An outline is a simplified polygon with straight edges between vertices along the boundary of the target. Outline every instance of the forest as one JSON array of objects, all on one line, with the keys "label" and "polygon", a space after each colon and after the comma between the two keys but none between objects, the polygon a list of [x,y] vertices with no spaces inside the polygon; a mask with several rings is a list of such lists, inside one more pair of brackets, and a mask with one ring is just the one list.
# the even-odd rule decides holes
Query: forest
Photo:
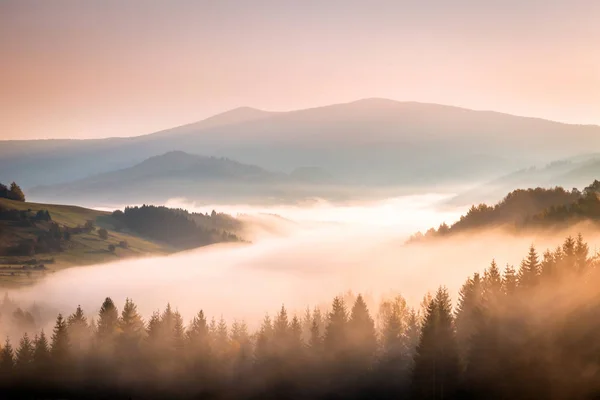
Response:
[{"label": "forest", "polygon": [[381,302],[377,310],[370,310],[363,296],[335,296],[328,310],[309,309],[302,315],[293,315],[282,305],[273,304],[274,314],[267,314],[253,333],[245,322],[206,317],[200,306],[197,314],[187,325],[175,307],[168,305],[144,321],[132,299],[127,299],[121,311],[108,296],[95,316],[88,315],[79,307],[70,315],[58,315],[51,333],[39,329],[39,308],[23,310],[6,295],[0,306],[0,326],[11,333],[0,349],[0,384],[6,397],[86,398],[313,399],[600,399],[600,257],[590,254],[588,245],[580,235],[568,238],[555,249],[540,254],[532,245],[517,269],[509,265],[501,269],[493,259],[484,271],[468,277],[461,289],[455,307],[447,290],[442,286],[433,294],[425,294],[421,307],[410,307],[401,296]]},{"label": "forest", "polygon": [[116,230],[128,229],[152,239],[168,243],[179,248],[188,249],[221,242],[236,242],[242,239],[227,230],[232,229],[240,229],[239,222],[226,214],[219,214],[214,211],[209,215],[195,213],[191,214],[184,210],[178,209],[172,209],[162,206],[144,205],[140,207],[126,207],[124,211],[118,210],[113,212],[112,216],[117,223]]},{"label": "forest", "polygon": [[600,181],[596,180],[581,191],[575,188],[570,191],[558,186],[554,188],[517,189],[509,193],[499,202],[492,206],[485,204],[473,205],[460,219],[450,226],[443,222],[437,229],[431,228],[424,234],[419,232],[410,238],[409,243],[427,239],[437,238],[481,228],[503,227],[518,231],[540,227],[556,227],[563,228],[585,220],[594,221],[600,220],[600,200],[598,196],[600,189]]}]

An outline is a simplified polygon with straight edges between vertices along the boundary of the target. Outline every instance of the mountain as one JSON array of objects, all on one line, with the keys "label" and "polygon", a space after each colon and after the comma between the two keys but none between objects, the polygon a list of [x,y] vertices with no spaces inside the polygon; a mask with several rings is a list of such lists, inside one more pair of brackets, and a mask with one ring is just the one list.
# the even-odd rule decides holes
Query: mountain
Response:
[{"label": "mountain", "polygon": [[98,174],[131,167],[150,157],[170,151],[178,150],[233,159],[245,164],[260,165],[264,169],[289,173],[306,165],[324,169],[343,182],[350,184],[416,186],[462,183],[476,180],[483,181],[525,167],[581,154],[600,144],[600,127],[572,125],[487,111],[477,111],[443,105],[375,99],[367,99],[354,102],[294,111],[273,113],[247,108],[241,108],[195,123],[139,137],[84,140],[0,141],[0,181],[19,181],[26,188],[42,184],[52,184],[86,178]]},{"label": "mountain", "polygon": [[163,202],[176,197],[184,197],[195,200],[216,201],[231,198],[241,198],[271,196],[301,196],[300,192],[308,186],[317,186],[323,183],[333,183],[332,176],[320,168],[310,167],[300,168],[289,174],[268,171],[260,167],[241,163],[225,158],[210,157],[190,154],[182,151],[172,151],[161,155],[152,157],[132,167],[101,174],[67,183],[32,187],[27,194],[43,201],[63,201],[67,199],[85,203],[102,202],[111,204]]}]

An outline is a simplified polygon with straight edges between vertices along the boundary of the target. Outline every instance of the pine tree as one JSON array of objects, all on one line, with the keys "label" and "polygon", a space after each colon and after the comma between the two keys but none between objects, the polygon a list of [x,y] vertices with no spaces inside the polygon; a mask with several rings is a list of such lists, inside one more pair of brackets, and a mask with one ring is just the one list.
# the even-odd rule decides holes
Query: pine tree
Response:
[{"label": "pine tree", "polygon": [[549,280],[554,278],[557,273],[557,263],[555,258],[555,254],[548,249],[543,255],[543,259],[540,265],[540,277],[545,280]]},{"label": "pine tree", "polygon": [[293,353],[297,353],[303,348],[304,344],[302,337],[302,326],[298,317],[295,314],[290,323],[289,328],[289,344],[291,349]]},{"label": "pine tree", "polygon": [[14,366],[14,353],[13,348],[9,339],[7,338],[3,347],[0,352],[0,374],[4,376],[10,375],[12,373]]},{"label": "pine tree", "polygon": [[435,297],[427,309],[421,335],[414,362],[413,379],[413,391],[416,398],[425,400],[434,399],[454,399],[457,391],[457,384],[460,373],[459,360],[454,332],[450,299],[446,288],[440,288],[437,292]]},{"label": "pine tree", "polygon": [[323,342],[325,351],[329,357],[337,357],[346,350],[348,338],[347,326],[348,320],[346,308],[343,299],[339,296],[334,298],[332,305],[332,310],[328,315],[328,322],[326,328]]},{"label": "pine tree", "polygon": [[209,347],[209,331],[206,319],[203,310],[200,310],[196,316],[194,317],[187,330],[186,335],[191,351],[195,354],[207,354]]},{"label": "pine tree", "polygon": [[146,332],[146,336],[149,343],[154,347],[160,339],[160,313],[156,310],[151,316],[150,320],[149,320]]},{"label": "pine tree", "polygon": [[131,299],[127,298],[124,305],[118,324],[120,331],[119,345],[120,351],[126,353],[130,352],[137,353],[137,352],[145,335],[145,327],[143,319],[139,314],[136,306]]},{"label": "pine tree", "polygon": [[114,349],[115,342],[118,332],[119,318],[118,311],[111,298],[107,297],[102,305],[98,316],[97,327],[97,333],[96,333],[98,344],[102,352],[109,355]]},{"label": "pine tree", "polygon": [[307,307],[303,316],[302,321],[302,336],[304,341],[308,343],[309,340],[311,335],[311,329],[313,321],[313,319],[312,314],[309,307]]},{"label": "pine tree", "polygon": [[488,304],[488,306],[496,306],[500,302],[503,297],[503,283],[502,276],[498,267],[494,259],[492,261],[489,268],[485,270],[484,274],[483,289],[483,296],[484,302]]},{"label": "pine tree", "polygon": [[283,357],[285,352],[287,351],[289,338],[289,324],[287,312],[283,304],[273,323],[273,340],[274,350],[276,351],[277,355]]},{"label": "pine tree", "polygon": [[410,365],[415,354],[419,341],[421,328],[418,315],[414,309],[410,309],[406,323],[405,334],[405,346],[407,357]]},{"label": "pine tree", "polygon": [[173,339],[173,347],[177,354],[181,355],[184,349],[185,343],[185,329],[182,316],[178,311],[175,311],[174,316]]},{"label": "pine tree", "polygon": [[369,312],[367,305],[360,293],[355,301],[350,314],[350,318],[348,322],[348,337],[349,343],[353,350],[356,361],[360,360],[368,366],[372,363],[377,349],[377,339],[374,322]]},{"label": "pine tree", "polygon": [[25,200],[25,196],[22,190],[19,185],[18,185],[14,182],[12,182],[9,189],[8,196],[10,199],[22,202],[26,201]]},{"label": "pine tree", "polygon": [[78,306],[75,312],[67,318],[67,329],[69,338],[74,354],[80,356],[89,348],[91,337],[91,331],[81,306]]},{"label": "pine tree", "polygon": [[529,251],[527,258],[522,261],[519,272],[518,277],[518,284],[519,288],[527,289],[535,286],[538,282],[538,278],[539,274],[540,266],[537,253],[533,245],[531,245]]},{"label": "pine tree", "polygon": [[398,364],[405,352],[404,346],[405,342],[404,337],[404,328],[398,305],[393,303],[391,310],[384,315],[383,328],[381,333],[383,357],[385,363],[391,363]]},{"label": "pine tree", "polygon": [[572,236],[568,236],[565,240],[562,247],[562,256],[563,254],[561,265],[561,272],[571,272],[576,270],[576,242]]},{"label": "pine tree", "polygon": [[232,345],[234,358],[234,369],[236,373],[236,377],[240,379],[252,369],[252,346],[248,332],[248,328],[245,322],[234,320],[234,321],[231,327],[231,334],[230,341]]},{"label": "pine tree", "polygon": [[319,321],[315,318],[312,322],[310,338],[309,339],[308,345],[312,355],[320,355],[322,352],[322,347],[323,341],[320,332],[319,325]]},{"label": "pine tree", "polygon": [[231,328],[231,341],[238,344],[240,346],[246,344],[249,340],[248,328],[245,322],[239,322],[235,319]]},{"label": "pine tree", "polygon": [[581,233],[579,233],[576,240],[575,249],[575,268],[577,272],[582,272],[586,271],[589,265],[589,246],[584,242],[583,237]]},{"label": "pine tree", "polygon": [[490,399],[499,394],[499,390],[496,386],[498,382],[496,369],[501,355],[498,352],[499,348],[498,325],[493,312],[489,312],[483,308],[479,308],[476,312],[473,319],[473,334],[469,339],[468,356],[468,360],[465,373],[465,381],[470,395],[474,398]]},{"label": "pine tree", "polygon": [[50,360],[50,348],[45,334],[43,330],[39,334],[34,340],[34,347],[33,360],[36,370],[43,372],[48,368]]},{"label": "pine tree", "polygon": [[477,309],[482,306],[483,285],[479,274],[475,273],[472,278],[468,279],[459,291],[459,298],[455,314],[456,334],[457,341],[461,358],[464,361],[467,355],[469,338],[473,333],[474,326],[473,321],[474,314]]},{"label": "pine tree", "polygon": [[265,366],[269,365],[273,354],[272,347],[273,333],[273,329],[270,317],[266,315],[262,323],[261,327],[257,336],[254,354],[255,363],[260,366]]},{"label": "pine tree", "polygon": [[[317,306],[313,310],[312,321],[315,322],[317,323],[319,330],[322,334],[324,334],[326,325],[326,322],[321,311]],[[312,328],[312,322],[311,323],[311,330]]]},{"label": "pine tree", "polygon": [[503,289],[507,296],[511,296],[515,294],[518,286],[518,282],[515,270],[513,267],[507,264],[503,276]]},{"label": "pine tree", "polygon": [[66,321],[63,319],[62,314],[58,314],[52,337],[52,341],[50,353],[51,353],[51,357],[55,365],[60,367],[67,363],[70,353],[70,346],[68,334]]},{"label": "pine tree", "polygon": [[32,365],[33,361],[34,349],[33,344],[29,338],[26,332],[21,339],[16,354],[16,365],[17,369],[24,370],[28,370]]}]

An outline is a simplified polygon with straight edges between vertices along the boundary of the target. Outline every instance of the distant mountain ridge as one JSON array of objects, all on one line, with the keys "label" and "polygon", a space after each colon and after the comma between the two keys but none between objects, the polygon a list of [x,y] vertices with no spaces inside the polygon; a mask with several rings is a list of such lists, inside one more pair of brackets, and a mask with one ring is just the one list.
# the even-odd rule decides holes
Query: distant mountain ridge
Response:
[{"label": "distant mountain ridge", "polygon": [[322,168],[340,180],[353,184],[415,186],[449,184],[490,179],[529,166],[578,155],[600,145],[600,127],[572,125],[487,111],[475,111],[456,107],[414,102],[399,102],[383,99],[367,99],[354,102],[287,112],[269,112],[243,107],[194,123],[139,137],[85,140],[33,141],[0,141],[0,180],[22,182],[24,187],[74,181],[103,173],[131,167],[153,156],[176,150],[227,158],[249,165],[256,165],[268,170],[288,173],[305,166]]},{"label": "distant mountain ridge", "polygon": [[151,157],[132,167],[101,174],[67,183],[39,186],[29,189],[31,196],[48,200],[65,198],[111,200],[122,202],[131,201],[136,198],[143,202],[151,201],[164,201],[177,196],[185,197],[192,194],[205,192],[218,197],[224,192],[234,196],[254,192],[257,196],[270,190],[288,191],[295,186],[333,183],[333,177],[322,169],[311,167],[300,168],[289,174],[269,171],[257,166],[240,163],[231,159],[195,155],[180,151],[171,151],[161,155]]},{"label": "distant mountain ridge", "polygon": [[562,186],[567,188],[580,187],[600,177],[600,153],[592,153],[586,155],[554,161],[542,167],[532,167],[519,170],[475,187],[452,198],[449,203],[455,205],[461,205],[473,203],[496,201],[503,197],[505,193],[523,187],[540,187],[551,188],[557,186]]}]

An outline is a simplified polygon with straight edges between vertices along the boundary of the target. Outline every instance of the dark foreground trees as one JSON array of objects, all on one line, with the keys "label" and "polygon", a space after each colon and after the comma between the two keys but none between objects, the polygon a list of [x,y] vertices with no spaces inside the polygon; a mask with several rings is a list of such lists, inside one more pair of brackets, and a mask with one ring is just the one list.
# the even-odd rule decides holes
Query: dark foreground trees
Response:
[{"label": "dark foreground trees", "polygon": [[25,200],[25,195],[20,186],[13,181],[9,187],[0,183],[0,198],[7,198],[13,200],[24,202]]},{"label": "dark foreground trees", "polygon": [[457,305],[453,309],[448,291],[441,286],[433,296],[426,296],[422,311],[411,310],[400,296],[383,302],[375,315],[361,295],[350,301],[341,296],[334,298],[328,313],[307,310],[302,320],[281,305],[272,317],[266,316],[253,335],[243,321],[226,322],[223,318],[208,320],[202,310],[186,325],[176,308],[169,305],[145,322],[131,299],[127,299],[120,313],[111,298],[106,298],[97,316],[89,316],[79,307],[68,318],[58,315],[49,340],[44,332],[30,332],[20,338],[7,339],[0,349],[0,381],[2,398],[152,398],[245,399],[539,399],[598,399],[600,395],[600,267],[596,257],[589,257],[589,246],[580,237],[567,239],[560,247],[541,256],[532,246],[517,271],[508,266],[502,274],[495,261],[482,273],[470,277],[461,289]]}]

